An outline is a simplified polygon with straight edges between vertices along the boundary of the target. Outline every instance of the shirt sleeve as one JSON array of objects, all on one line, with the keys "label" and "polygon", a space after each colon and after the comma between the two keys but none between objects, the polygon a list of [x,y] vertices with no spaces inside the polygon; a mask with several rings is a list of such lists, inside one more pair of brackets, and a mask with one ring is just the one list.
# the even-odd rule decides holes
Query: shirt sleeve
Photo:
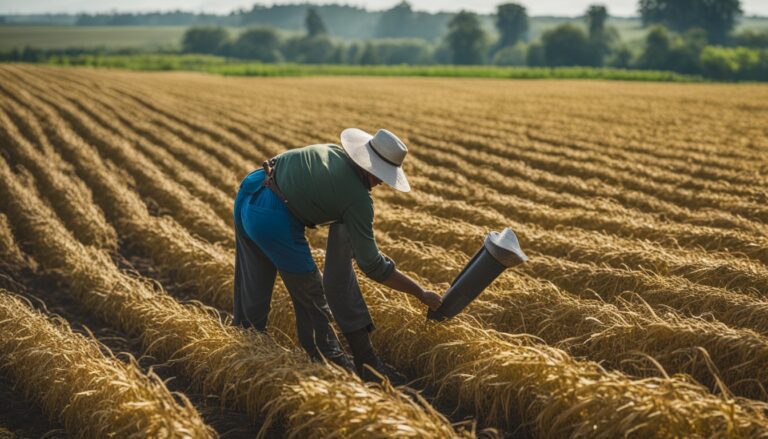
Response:
[{"label": "shirt sleeve", "polygon": [[395,268],[394,261],[381,253],[377,246],[373,232],[373,218],[374,214],[372,201],[369,197],[366,203],[360,202],[352,205],[343,213],[343,221],[347,228],[354,257],[360,269],[371,279],[378,282],[384,281],[391,275]]}]

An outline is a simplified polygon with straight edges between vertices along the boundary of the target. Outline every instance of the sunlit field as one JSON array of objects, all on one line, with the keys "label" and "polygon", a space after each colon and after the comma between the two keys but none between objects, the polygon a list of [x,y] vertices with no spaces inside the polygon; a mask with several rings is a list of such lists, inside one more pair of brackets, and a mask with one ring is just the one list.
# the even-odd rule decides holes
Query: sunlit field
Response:
[{"label": "sunlit field", "polygon": [[[537,437],[760,437],[768,430],[768,85],[366,77],[240,78],[181,72],[145,73],[93,69],[2,65],[0,73],[0,369],[14,388],[13,398],[33,402],[52,423],[74,437],[210,437],[238,427],[246,434],[303,437],[443,437],[487,435]],[[421,303],[358,275],[376,326],[372,341],[383,359],[409,378],[409,388],[366,384],[346,371],[309,361],[294,339],[293,307],[281,282],[276,287],[267,335],[232,327],[234,257],[233,202],[241,178],[284,150],[316,143],[336,143],[346,127],[392,130],[410,147],[404,167],[414,191],[402,194],[382,185],[374,189],[376,239],[382,251],[427,288],[443,292],[491,231],[512,227],[531,260],[502,274],[466,311],[448,322],[427,321]],[[327,228],[308,233],[319,266],[323,264]]]}]

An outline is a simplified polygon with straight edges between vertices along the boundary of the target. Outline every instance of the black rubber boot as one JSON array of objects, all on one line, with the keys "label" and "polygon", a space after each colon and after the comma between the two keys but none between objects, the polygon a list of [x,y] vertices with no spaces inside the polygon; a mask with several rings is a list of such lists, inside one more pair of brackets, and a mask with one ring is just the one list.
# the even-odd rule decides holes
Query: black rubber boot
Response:
[{"label": "black rubber boot", "polygon": [[318,334],[315,334],[316,338],[316,343],[320,351],[325,353],[325,358],[329,361],[351,372],[356,372],[355,366],[348,356],[343,350],[335,333],[331,327],[327,334],[326,340],[318,339]]},{"label": "black rubber boot", "polygon": [[382,381],[380,375],[389,379],[390,383],[396,386],[406,383],[405,377],[399,373],[393,368],[381,361],[375,353],[370,341],[369,331],[366,327],[350,333],[344,333],[353,355],[355,369],[358,375],[363,381],[379,383]]}]

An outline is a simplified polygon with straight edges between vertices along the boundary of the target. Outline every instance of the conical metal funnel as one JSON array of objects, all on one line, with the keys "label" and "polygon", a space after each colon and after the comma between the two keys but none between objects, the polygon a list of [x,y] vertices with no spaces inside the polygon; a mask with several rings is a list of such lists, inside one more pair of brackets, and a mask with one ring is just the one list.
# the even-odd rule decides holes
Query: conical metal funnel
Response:
[{"label": "conical metal funnel", "polygon": [[520,247],[517,237],[510,228],[506,228],[501,232],[492,231],[486,237],[482,246],[475,254],[455,279],[444,296],[442,305],[436,310],[428,310],[427,319],[438,320],[444,320],[455,316],[465,308],[507,268],[510,268],[529,260]]}]

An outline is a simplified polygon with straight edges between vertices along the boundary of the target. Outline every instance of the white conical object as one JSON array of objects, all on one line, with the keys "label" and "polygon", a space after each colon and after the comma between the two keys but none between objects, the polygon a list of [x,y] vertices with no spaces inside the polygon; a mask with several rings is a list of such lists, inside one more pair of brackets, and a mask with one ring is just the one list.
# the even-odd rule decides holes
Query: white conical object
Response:
[{"label": "white conical object", "polygon": [[485,241],[485,247],[495,259],[508,268],[522,263],[528,260],[528,258],[521,248],[517,237],[511,228],[506,228],[501,232],[491,231]]}]

